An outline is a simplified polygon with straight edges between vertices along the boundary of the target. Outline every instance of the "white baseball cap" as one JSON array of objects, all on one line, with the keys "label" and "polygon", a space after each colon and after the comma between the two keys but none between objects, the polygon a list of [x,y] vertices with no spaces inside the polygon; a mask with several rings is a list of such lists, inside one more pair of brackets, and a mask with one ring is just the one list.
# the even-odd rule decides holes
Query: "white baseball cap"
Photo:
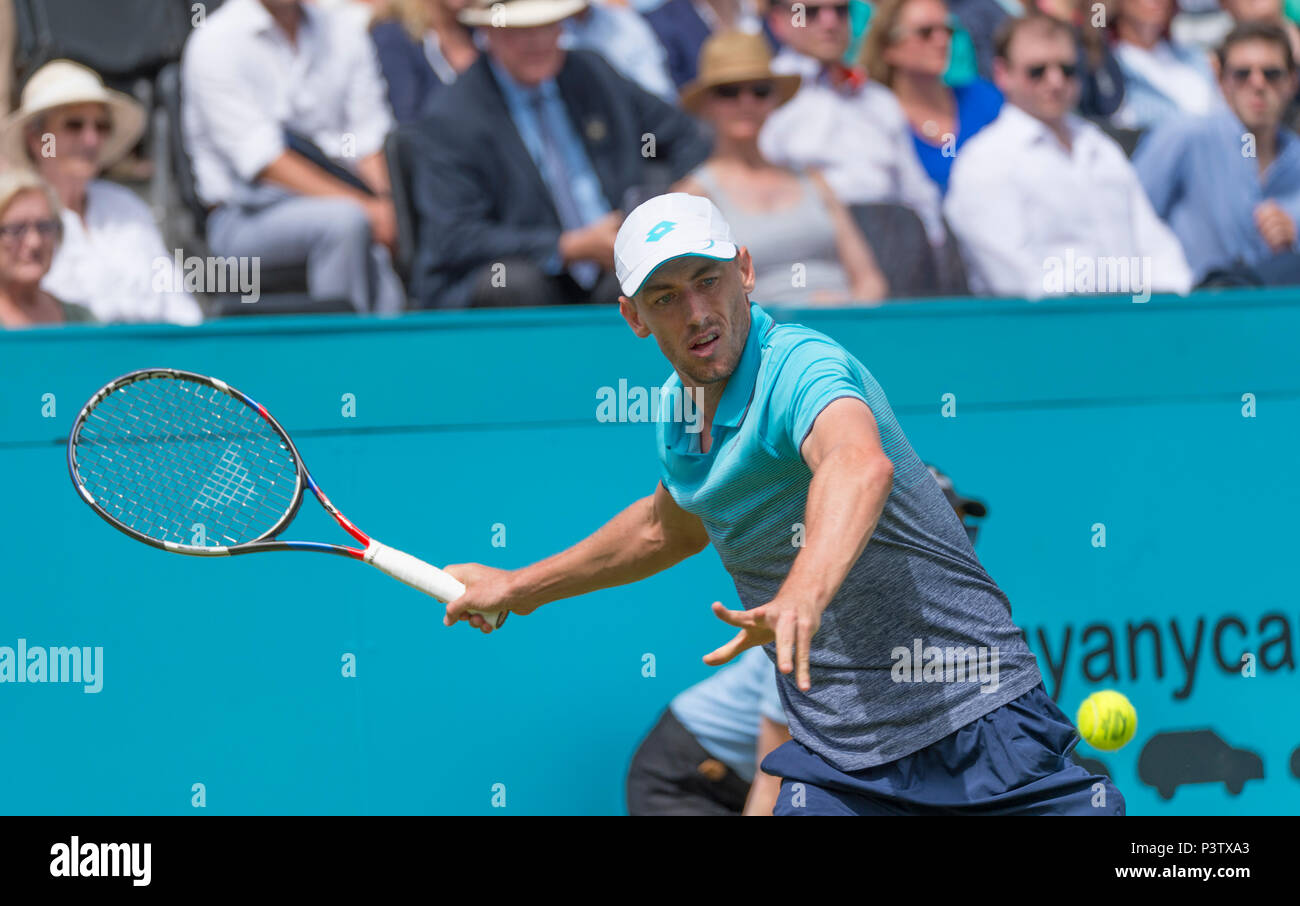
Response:
[{"label": "white baseball cap", "polygon": [[616,274],[624,294],[630,298],[637,292],[657,267],[671,259],[692,255],[728,261],[736,256],[737,248],[731,230],[716,205],[709,198],[683,193],[670,193],[653,197],[640,205],[629,214],[618,231],[614,247]]}]

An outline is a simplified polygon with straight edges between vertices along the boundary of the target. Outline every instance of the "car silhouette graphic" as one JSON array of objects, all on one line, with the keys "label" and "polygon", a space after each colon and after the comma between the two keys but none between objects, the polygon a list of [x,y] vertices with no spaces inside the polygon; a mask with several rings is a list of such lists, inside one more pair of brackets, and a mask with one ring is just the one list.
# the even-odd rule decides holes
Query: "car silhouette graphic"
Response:
[{"label": "car silhouette graphic", "polygon": [[1163,732],[1152,737],[1143,748],[1138,761],[1138,776],[1142,782],[1155,788],[1163,799],[1171,799],[1179,785],[1222,782],[1231,795],[1239,795],[1248,780],[1264,778],[1263,762],[1259,755],[1251,751],[1231,747],[1211,729]]}]

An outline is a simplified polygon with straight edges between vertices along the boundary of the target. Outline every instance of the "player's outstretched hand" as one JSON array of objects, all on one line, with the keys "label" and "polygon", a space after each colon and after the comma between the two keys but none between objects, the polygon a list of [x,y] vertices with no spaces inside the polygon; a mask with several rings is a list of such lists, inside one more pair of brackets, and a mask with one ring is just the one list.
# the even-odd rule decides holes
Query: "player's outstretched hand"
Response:
[{"label": "player's outstretched hand", "polygon": [[510,571],[497,569],[474,563],[448,565],[444,570],[466,586],[465,593],[445,606],[444,625],[451,626],[460,621],[468,622],[485,633],[494,631],[480,615],[468,613],[474,611],[493,613],[507,611],[518,614],[529,614],[534,608],[521,601],[513,594]]},{"label": "player's outstretched hand", "polygon": [[729,642],[704,657],[705,662],[715,667],[724,664],[746,649],[776,641],[777,666],[785,675],[796,671],[796,682],[801,691],[808,692],[811,687],[809,660],[812,638],[820,626],[821,611],[811,602],[778,598],[750,610],[728,610],[718,601],[712,605],[714,615],[729,624],[740,628],[740,632]]}]

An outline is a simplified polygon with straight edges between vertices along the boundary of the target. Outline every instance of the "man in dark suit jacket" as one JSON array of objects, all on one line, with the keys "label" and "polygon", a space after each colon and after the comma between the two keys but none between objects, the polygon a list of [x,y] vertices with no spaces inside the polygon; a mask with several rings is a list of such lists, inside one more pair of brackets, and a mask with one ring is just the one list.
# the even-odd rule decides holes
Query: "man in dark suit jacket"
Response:
[{"label": "man in dark suit jacket", "polygon": [[619,291],[613,272],[613,241],[629,204],[658,192],[707,158],[712,139],[696,120],[625,79],[596,53],[561,49],[561,20],[585,7],[586,0],[507,0],[464,10],[461,20],[481,28],[486,52],[434,101],[429,114],[408,136],[416,241],[410,291],[418,307],[438,308],[616,301]]}]

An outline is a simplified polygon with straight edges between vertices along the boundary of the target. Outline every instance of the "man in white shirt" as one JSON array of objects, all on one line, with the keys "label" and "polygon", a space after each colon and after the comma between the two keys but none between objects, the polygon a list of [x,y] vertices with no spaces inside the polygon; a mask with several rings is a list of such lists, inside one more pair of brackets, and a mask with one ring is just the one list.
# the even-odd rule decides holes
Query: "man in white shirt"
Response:
[{"label": "man in white shirt", "polygon": [[[341,13],[293,0],[229,0],[193,32],[182,59],[183,125],[200,199],[212,207],[207,226],[209,245],[216,256],[259,256],[263,268],[306,264],[309,294],[318,299],[346,298],[358,311],[395,312],[404,307],[405,293],[389,259],[396,228],[383,142],[393,123],[379,69],[369,38]],[[306,140],[322,153],[316,161]]]},{"label": "man in white shirt", "polygon": [[997,41],[993,77],[1007,100],[999,117],[966,144],[954,167],[943,211],[960,245],[972,292],[1032,298],[1073,293],[1124,293],[1144,302],[1151,291],[1187,293],[1193,278],[1178,239],[1156,215],[1135,172],[1119,146],[1090,123],[1070,113],[1078,101],[1077,52],[1070,27],[1040,14],[1005,22]]},{"label": "man in white shirt", "polygon": [[803,83],[795,97],[770,115],[760,134],[759,148],[766,159],[786,167],[819,169],[843,204],[898,203],[913,209],[920,217],[933,246],[945,242],[938,189],[921,168],[903,112],[890,90],[867,80],[863,71],[846,67],[841,61],[849,43],[848,0],[806,0],[797,11],[785,0],[774,0],[768,14],[768,26],[784,46],[771,62],[774,73],[800,75]]}]

